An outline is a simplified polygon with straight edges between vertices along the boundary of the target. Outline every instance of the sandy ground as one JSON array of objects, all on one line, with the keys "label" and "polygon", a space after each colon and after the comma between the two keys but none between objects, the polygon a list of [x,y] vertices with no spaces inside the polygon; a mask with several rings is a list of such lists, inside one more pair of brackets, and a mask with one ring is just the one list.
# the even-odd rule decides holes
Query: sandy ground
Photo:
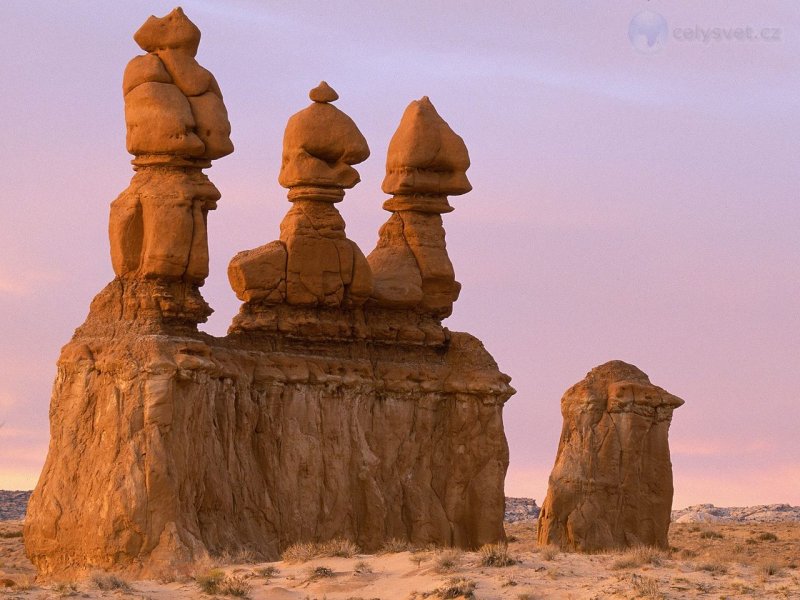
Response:
[{"label": "sandy ground", "polygon": [[[0,598],[120,598],[161,599],[247,597],[257,599],[294,600],[318,599],[341,600],[456,598],[531,600],[535,599],[724,598],[800,598],[800,523],[707,525],[703,524],[673,524],[670,535],[671,552],[633,551],[593,555],[568,554],[535,544],[535,523],[519,523],[506,526],[511,539],[507,553],[519,562],[507,567],[482,566],[480,553],[436,550],[407,551],[375,555],[317,558],[306,562],[208,565],[199,568],[195,578],[175,581],[127,581],[98,574],[84,580],[58,585],[35,581],[35,571],[24,555],[20,522],[0,522]],[[203,580],[218,584],[217,594],[204,593],[201,588]]]}]

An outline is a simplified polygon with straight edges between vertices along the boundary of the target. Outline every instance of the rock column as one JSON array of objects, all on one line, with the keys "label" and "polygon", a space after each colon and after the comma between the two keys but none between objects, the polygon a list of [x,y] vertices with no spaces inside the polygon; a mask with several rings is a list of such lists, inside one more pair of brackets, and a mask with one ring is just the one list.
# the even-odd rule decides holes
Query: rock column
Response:
[{"label": "rock column", "polygon": [[672,473],[668,442],[668,433],[673,411],[685,402],[651,383],[646,374],[634,366],[620,361],[612,361],[591,370],[583,380],[567,390],[560,403],[564,421],[555,464],[549,480],[549,489],[538,520],[538,540],[540,544],[555,544],[565,549],[591,552],[644,545],[666,548],[673,494]]}]

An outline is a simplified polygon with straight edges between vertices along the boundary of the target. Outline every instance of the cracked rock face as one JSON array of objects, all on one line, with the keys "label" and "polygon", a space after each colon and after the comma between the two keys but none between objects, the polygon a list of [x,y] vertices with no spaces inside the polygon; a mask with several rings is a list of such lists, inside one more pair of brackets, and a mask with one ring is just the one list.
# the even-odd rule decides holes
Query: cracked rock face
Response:
[{"label": "cracked rock face", "polygon": [[634,366],[620,361],[612,361],[591,370],[585,379],[570,388],[560,401],[564,422],[554,468],[550,476],[548,493],[541,510],[538,525],[539,544],[554,544],[566,549],[588,552],[641,545],[648,545],[666,548],[673,494],[672,471],[668,442],[668,432],[673,410],[685,402],[651,383],[647,375]]}]

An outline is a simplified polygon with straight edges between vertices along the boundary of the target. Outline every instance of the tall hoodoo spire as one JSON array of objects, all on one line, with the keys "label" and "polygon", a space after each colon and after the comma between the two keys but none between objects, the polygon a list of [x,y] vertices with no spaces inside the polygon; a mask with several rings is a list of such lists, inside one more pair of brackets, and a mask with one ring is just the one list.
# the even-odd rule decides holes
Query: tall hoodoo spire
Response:
[{"label": "tall hoodoo spire", "polygon": [[233,152],[227,113],[218,84],[212,74],[196,62],[200,32],[179,7],[163,18],[150,16],[133,37],[147,53],[133,58],[126,67],[123,80],[127,134],[126,141],[136,173],[129,187],[112,203],[109,227],[112,264],[117,277],[127,283],[126,293],[136,295],[156,313],[195,323],[204,321],[211,310],[198,292],[208,274],[207,213],[215,209],[221,194],[202,171],[214,160]]},{"label": "tall hoodoo spire", "polygon": [[378,244],[368,258],[374,276],[373,300],[379,306],[414,309],[441,318],[449,316],[460,289],[447,252],[441,214],[452,211],[446,196],[464,194],[472,189],[465,173],[470,164],[466,145],[441,117],[427,96],[409,104],[389,145],[383,191],[394,196],[382,205],[393,214],[380,230]]}]

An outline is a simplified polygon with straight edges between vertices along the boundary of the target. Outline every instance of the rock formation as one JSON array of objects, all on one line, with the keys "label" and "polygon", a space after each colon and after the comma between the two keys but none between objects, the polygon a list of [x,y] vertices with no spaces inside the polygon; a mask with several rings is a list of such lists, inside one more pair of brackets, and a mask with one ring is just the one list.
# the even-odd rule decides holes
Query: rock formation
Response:
[{"label": "rock formation", "polygon": [[229,280],[238,298],[246,302],[257,301],[266,304],[337,307],[344,306],[359,306],[367,300],[372,289],[372,275],[366,259],[356,244],[345,237],[345,222],[333,204],[344,199],[344,189],[353,188],[361,179],[352,165],[365,161],[369,154],[367,143],[353,121],[330,103],[338,99],[338,94],[324,81],[310,92],[311,105],[290,118],[285,131],[279,183],[290,190],[288,196],[293,205],[280,225],[280,239],[255,249],[242,252],[233,258],[228,269]]},{"label": "rock formation", "polygon": [[163,18],[150,17],[134,35],[134,39],[146,53],[131,60],[125,70],[123,81],[128,151],[135,156],[133,163],[136,172],[129,187],[112,203],[109,227],[112,263],[116,275],[126,284],[126,295],[142,305],[167,315],[195,322],[203,322],[211,311],[198,292],[208,274],[207,213],[215,208],[221,194],[202,171],[212,160],[230,154],[233,150],[227,113],[218,84],[212,74],[198,64],[195,58],[200,40],[200,32],[179,7]]},{"label": "rock formation", "polygon": [[372,297],[376,305],[389,308],[405,308],[426,313],[442,318],[451,315],[453,303],[457,300],[461,286],[455,279],[454,269],[447,253],[441,214],[452,211],[446,196],[464,194],[472,189],[465,173],[470,164],[467,149],[463,141],[439,115],[428,98],[424,97],[408,106],[389,145],[383,191],[394,196],[383,204],[384,208],[393,214],[380,230],[378,244],[367,259],[372,269],[374,282]]},{"label": "rock formation", "polygon": [[244,303],[227,336],[219,339],[196,330],[209,311],[198,292],[207,272],[205,216],[220,196],[200,171],[211,159],[229,151],[223,105],[203,113],[219,97],[213,78],[193,62],[199,34],[179,9],[163,19],[150,18],[135,38],[149,54],[134,60],[124,79],[130,144],[137,172],[131,187],[113,204],[111,218],[112,259],[118,276],[92,302],[88,317],[61,353],[51,404],[51,439],[47,460],[29,505],[24,534],[27,554],[43,577],[68,579],[99,568],[145,577],[173,572],[209,555],[246,550],[270,560],[292,543],[347,538],[371,552],[391,538],[472,548],[503,539],[503,484],[508,458],[501,409],[514,390],[477,338],[442,328],[439,313],[371,304],[372,272],[360,249],[344,235],[344,223],[334,205],[359,178],[352,166],[367,158],[367,144],[351,120],[330,104],[337,96],[325,83],[311,91],[312,105],[289,119],[280,182],[288,188],[292,206],[281,227],[280,240],[234,258],[230,280]]},{"label": "rock formation", "polygon": [[620,361],[612,361],[591,370],[583,380],[567,390],[560,403],[564,422],[554,468],[550,476],[548,492],[540,513],[538,525],[539,544],[555,544],[566,549],[590,552],[641,545],[668,548],[667,538],[673,494],[672,473],[668,442],[668,431],[674,409],[682,405],[684,401],[651,384],[647,375],[634,366]]}]

